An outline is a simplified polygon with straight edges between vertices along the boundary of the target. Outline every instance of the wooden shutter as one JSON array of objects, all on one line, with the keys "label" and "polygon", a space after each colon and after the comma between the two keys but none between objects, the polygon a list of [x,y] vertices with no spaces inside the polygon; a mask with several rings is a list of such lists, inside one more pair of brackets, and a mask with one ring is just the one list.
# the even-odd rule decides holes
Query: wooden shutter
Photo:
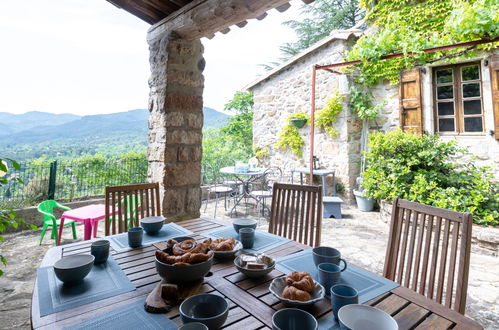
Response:
[{"label": "wooden shutter", "polygon": [[422,98],[421,83],[421,72],[419,67],[411,70],[405,70],[401,72],[399,96],[400,102],[400,125],[402,130],[413,131],[411,132],[422,134],[423,132]]},{"label": "wooden shutter", "polygon": [[489,67],[491,79],[491,92],[493,105],[494,119],[494,126],[495,138],[499,141],[499,55],[494,55],[489,57],[488,62],[489,60]]}]

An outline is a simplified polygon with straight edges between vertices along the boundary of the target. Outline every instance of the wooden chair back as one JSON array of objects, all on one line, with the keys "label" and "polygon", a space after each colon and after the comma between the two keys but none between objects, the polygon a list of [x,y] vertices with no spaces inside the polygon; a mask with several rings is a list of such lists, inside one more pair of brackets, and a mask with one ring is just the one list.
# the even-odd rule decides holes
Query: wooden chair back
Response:
[{"label": "wooden chair back", "polygon": [[315,186],[290,184],[274,183],[269,226],[269,232],[281,236],[288,238],[313,247],[320,245],[321,235],[322,215],[322,186]]},{"label": "wooden chair back", "polygon": [[[139,184],[120,186],[111,186],[105,187],[105,203],[106,207],[105,218],[105,236],[124,232],[127,232],[129,227],[134,227],[139,226],[139,220],[145,217],[152,216],[161,216],[159,189],[159,183],[148,183],[146,184]],[[114,206],[116,212],[112,212]]]},{"label": "wooden chair back", "polygon": [[471,245],[472,217],[471,213],[461,213],[395,198],[393,205],[389,237],[383,275],[387,278],[415,291],[443,305],[464,315],[467,293]]}]

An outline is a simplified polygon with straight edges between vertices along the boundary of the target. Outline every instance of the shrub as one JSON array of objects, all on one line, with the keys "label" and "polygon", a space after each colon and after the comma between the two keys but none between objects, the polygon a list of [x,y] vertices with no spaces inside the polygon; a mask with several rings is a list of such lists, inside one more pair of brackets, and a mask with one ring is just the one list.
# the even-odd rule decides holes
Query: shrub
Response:
[{"label": "shrub", "polygon": [[471,212],[476,223],[487,225],[499,225],[499,190],[490,168],[477,166],[472,162],[460,164],[452,160],[459,154],[464,153],[464,149],[459,148],[456,141],[442,142],[437,135],[417,135],[398,130],[387,133],[372,133],[369,137],[369,150],[365,153],[367,165],[362,185],[366,190],[367,197],[392,201],[396,196],[413,201],[461,212]]}]

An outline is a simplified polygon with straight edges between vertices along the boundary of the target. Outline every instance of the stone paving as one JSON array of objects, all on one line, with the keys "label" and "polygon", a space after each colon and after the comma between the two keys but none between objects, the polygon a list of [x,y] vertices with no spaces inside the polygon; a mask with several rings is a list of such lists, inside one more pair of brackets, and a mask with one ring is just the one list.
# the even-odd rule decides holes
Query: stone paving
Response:
[{"label": "stone paving", "polygon": [[[6,240],[0,243],[0,251],[9,261],[4,276],[0,277],[0,329],[30,329],[30,306],[34,280],[36,276],[36,269],[47,250],[55,244],[47,235],[41,247],[38,243],[40,232],[25,231],[20,233],[5,235]],[[380,274],[382,270],[388,234],[388,225],[380,220],[379,213],[375,212],[360,212],[354,207],[342,206],[344,216],[343,220],[326,219],[323,225],[322,244],[336,247],[341,250],[342,254],[348,261]],[[485,329],[499,329],[499,257],[488,256],[472,253],[467,304],[467,315],[482,324]],[[266,230],[268,224],[265,218],[257,216],[253,206],[238,208],[238,217],[250,217],[259,219],[259,228]],[[219,203],[216,218],[230,220],[229,214],[223,208],[223,203]],[[63,244],[72,243],[70,228],[65,228],[63,235]],[[214,204],[210,203],[206,211],[202,216],[212,217],[214,212]],[[83,226],[78,224],[77,228],[79,240],[83,237]],[[102,223],[98,235],[103,236]]]}]

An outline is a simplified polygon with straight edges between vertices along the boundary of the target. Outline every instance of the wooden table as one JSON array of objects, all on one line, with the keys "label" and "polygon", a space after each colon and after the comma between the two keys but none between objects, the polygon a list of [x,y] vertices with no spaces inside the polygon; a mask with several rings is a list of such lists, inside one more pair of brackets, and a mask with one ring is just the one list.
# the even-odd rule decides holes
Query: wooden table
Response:
[{"label": "wooden table", "polygon": [[[284,306],[267,290],[272,279],[284,274],[274,269],[268,276],[260,279],[250,279],[237,271],[231,259],[227,261],[216,261],[206,279],[201,291],[225,296],[229,302],[230,310],[224,329],[271,329],[271,319],[274,312]],[[36,283],[32,299],[31,320],[33,328],[48,329],[59,329],[131,303],[144,298],[150,293],[160,280],[155,268],[154,250],[164,248],[164,243],[155,244],[118,253],[110,251],[114,258],[137,288],[136,290],[71,309],[41,317],[39,313],[38,294]],[[398,287],[366,303],[381,309],[393,316],[401,329],[483,329],[478,323],[464,316],[430,300],[409,289]],[[76,243],[50,248],[40,266],[51,266],[62,256],[89,252],[90,241]],[[202,233],[228,224],[226,223],[204,218],[179,222],[178,224],[194,232],[193,238],[202,239]],[[292,241],[266,252],[274,257],[282,257],[311,247]],[[322,302],[316,303],[310,311],[319,319],[330,316],[331,308],[329,300],[325,298]],[[177,306],[165,315],[180,325],[181,321]]]}]

